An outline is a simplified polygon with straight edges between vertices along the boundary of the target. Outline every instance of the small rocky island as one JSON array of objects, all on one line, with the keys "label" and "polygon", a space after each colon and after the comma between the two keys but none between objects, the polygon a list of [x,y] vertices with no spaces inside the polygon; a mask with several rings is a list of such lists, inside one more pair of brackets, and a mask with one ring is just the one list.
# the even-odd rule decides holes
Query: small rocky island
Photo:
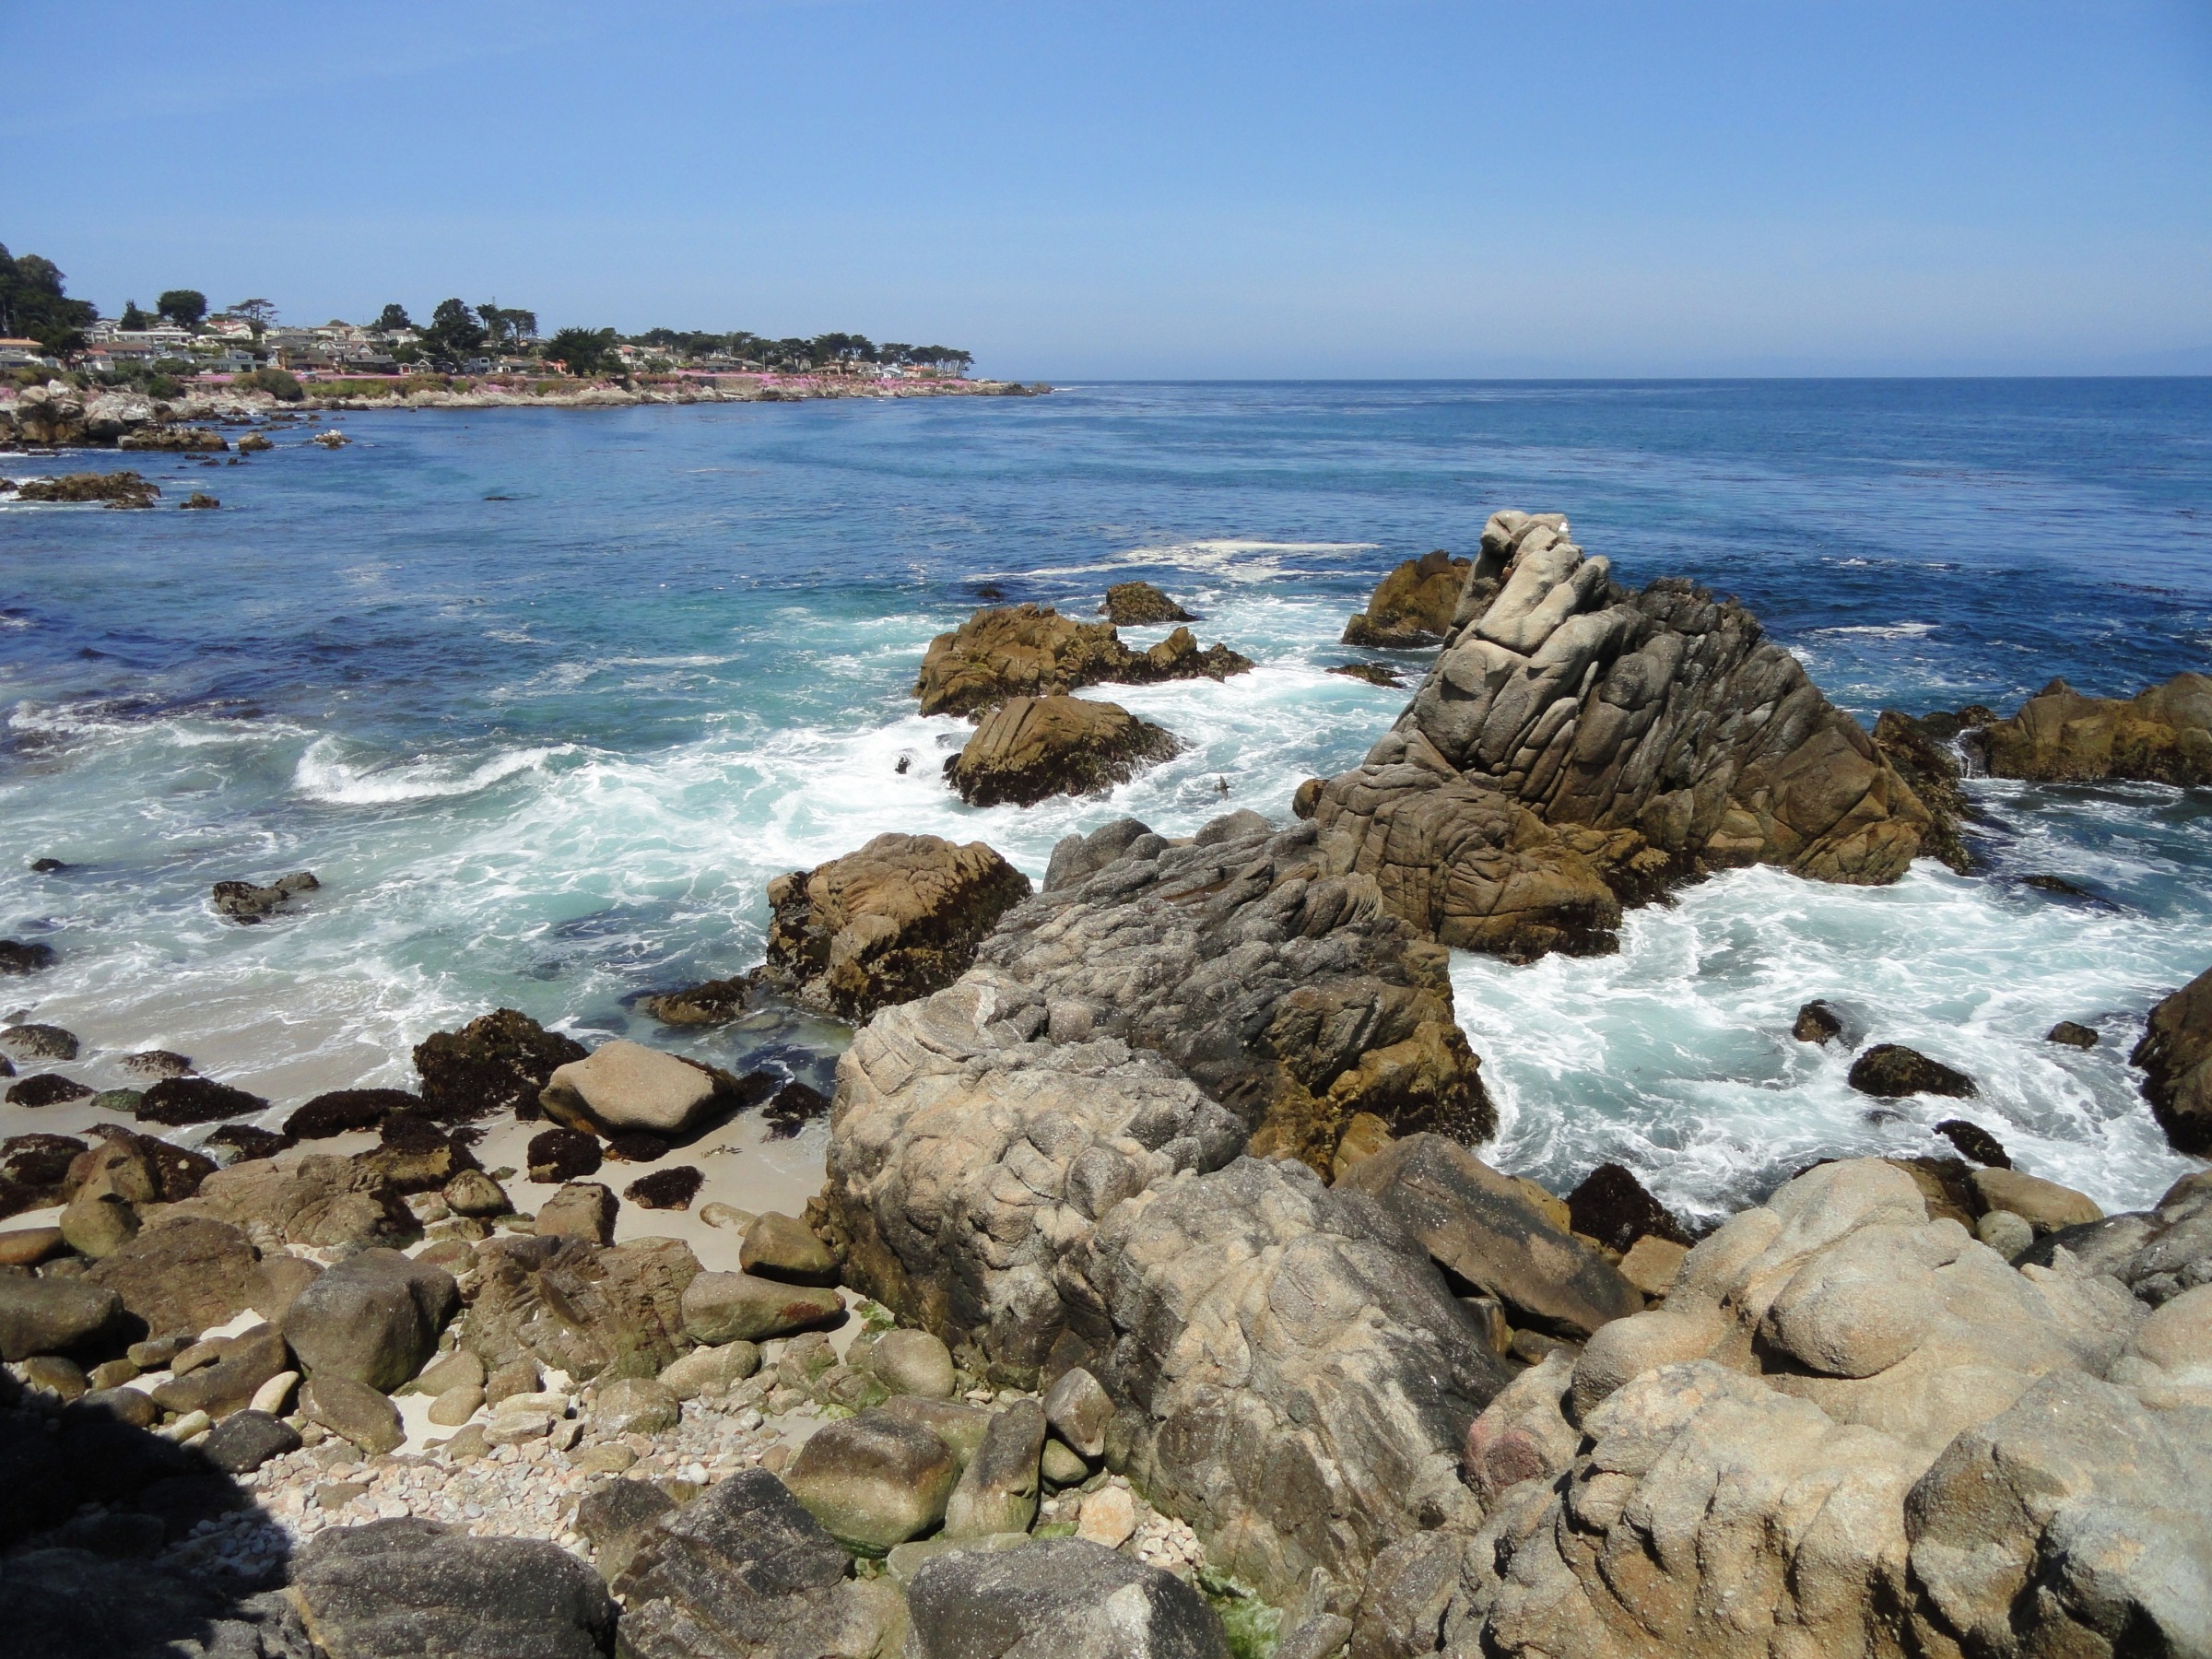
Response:
[{"label": "small rocky island", "polygon": [[[1968,853],[1961,733],[2020,775],[2181,775],[2207,741],[2201,681],[2092,708],[2054,688],[2006,723],[1984,710],[1859,727],[1741,607],[1669,578],[1630,591],[1552,515],[1497,514],[1462,570],[1421,687],[1360,767],[1174,839],[1127,818],[1061,841],[1039,887],[984,844],[895,834],[774,884],[765,962],[639,1004],[670,1033],[788,1004],[853,1022],[832,1099],[767,1073],[734,1077],[642,1041],[582,1046],[503,1009],[418,1045],[413,1090],[345,1089],[283,1111],[158,1053],[130,1058],[139,1088],[93,1094],[75,1033],[25,1022],[0,1032],[11,1102],[88,1123],[0,1144],[0,1653],[685,1659],[1615,1659],[1618,1655],[2184,1655],[2212,1647],[2212,1172],[2120,1216],[2021,1167],[1973,1112],[1974,1080],[1809,1002],[1778,1040],[1839,1045],[1867,1096],[1958,1101],[1922,1152],[1815,1162],[1731,1216],[1675,1216],[1616,1163],[1559,1194],[1482,1159],[1498,1120],[1453,1006],[1447,947],[1520,959],[1612,947],[1623,911],[1718,870],[1760,862],[1817,882],[1890,882],[1919,854]],[[1088,741],[1046,742],[1077,688],[1239,671],[1225,646],[1133,652],[1107,624],[1024,606],[984,611],[932,645],[917,690],[925,710],[979,717],[962,791],[1096,786]],[[702,1207],[689,1150],[718,1123],[828,1112],[827,1180],[800,1213]],[[2201,1154],[2212,1053],[2212,971],[2145,1013],[2146,1111]],[[316,888],[236,883],[232,920],[261,924]],[[33,982],[53,955],[8,942],[0,971]],[[155,1131],[217,1123],[200,1149]]]}]

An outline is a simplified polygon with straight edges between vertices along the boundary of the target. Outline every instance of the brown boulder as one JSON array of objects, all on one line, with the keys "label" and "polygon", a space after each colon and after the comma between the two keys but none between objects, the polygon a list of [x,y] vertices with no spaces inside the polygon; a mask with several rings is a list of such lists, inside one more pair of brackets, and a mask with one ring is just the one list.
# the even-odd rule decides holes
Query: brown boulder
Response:
[{"label": "brown boulder", "polygon": [[296,1159],[253,1160],[215,1171],[178,1213],[205,1216],[238,1226],[266,1250],[294,1243],[320,1247],[356,1247],[381,1244],[402,1245],[419,1237],[419,1226],[379,1172],[354,1160],[324,1155],[311,1155]]},{"label": "brown boulder", "polygon": [[142,1320],[154,1335],[197,1332],[227,1323],[262,1300],[265,1285],[257,1253],[244,1232],[227,1223],[204,1218],[165,1216],[138,1233],[125,1247],[95,1265],[85,1277],[115,1291],[128,1312]]},{"label": "brown boulder", "polygon": [[578,1379],[656,1376],[689,1345],[684,1334],[683,1296],[701,1267],[687,1244],[677,1240],[653,1237],[604,1249],[576,1238],[539,1237],[493,1240],[477,1249],[478,1286],[462,1328],[459,1345],[476,1354],[491,1372],[522,1359],[562,1371]]},{"label": "brown boulder", "polygon": [[1197,619],[1154,584],[1141,581],[1132,581],[1109,585],[1100,612],[1116,626],[1146,626],[1170,622],[1183,623]]},{"label": "brown boulder", "polygon": [[1030,881],[981,841],[959,845],[934,836],[886,833],[850,855],[774,879],[767,890],[772,912],[765,970],[802,1003],[859,1022],[884,1006],[921,996],[947,985],[971,964],[977,947],[1006,911],[1030,894]]},{"label": "brown boulder", "polygon": [[1980,727],[1977,738],[1993,776],[2043,782],[2093,781],[2111,778],[2150,781],[2190,786],[2212,782],[2212,677],[2185,672],[2129,700],[2088,698],[2076,692],[2062,679],[2054,679],[2011,717]]},{"label": "brown boulder", "polygon": [[1346,645],[1371,648],[1413,648],[1438,645],[1448,631],[1475,561],[1454,558],[1441,549],[1399,564],[1379,582],[1364,611],[1352,617],[1341,638]]},{"label": "brown boulder", "polygon": [[1170,678],[1209,677],[1218,679],[1251,667],[1250,661],[1218,644],[1201,652],[1185,628],[1146,653],[1132,652],[1120,639],[1112,623],[1082,623],[1046,607],[1026,605],[978,610],[955,631],[937,636],[927,651],[915,688],[923,713],[975,714],[1009,697],[1049,697],[1102,682],[1147,683]]},{"label": "brown boulder", "polygon": [[1872,734],[1875,747],[1906,782],[1932,818],[1923,836],[1922,849],[1960,875],[1971,872],[1972,857],[1960,835],[1959,825],[1975,815],[1963,788],[1959,763],[1944,740],[1945,724],[1912,719],[1896,711],[1882,712]]},{"label": "brown boulder", "polygon": [[2207,971],[2163,1000],[2151,1012],[2145,1035],[2131,1055],[2131,1063],[2145,1069],[2144,1093],[2174,1149],[2201,1157],[2212,1152],[2212,969]]},{"label": "brown boulder", "polygon": [[111,509],[152,509],[161,490],[134,470],[71,474],[50,478],[23,480],[18,487],[18,500],[29,502],[82,503],[102,501]]},{"label": "brown boulder", "polygon": [[1172,735],[1112,703],[1061,695],[1014,698],[990,710],[967,745],[945,764],[946,776],[965,801],[973,806],[1030,805],[1057,794],[1082,794],[1102,792],[1146,767],[1171,758],[1180,747]]},{"label": "brown boulder", "polygon": [[1887,1042],[1871,1047],[1856,1058],[1846,1077],[1851,1088],[1878,1098],[1894,1099],[1924,1094],[1967,1099],[1974,1098],[1979,1092],[1971,1077],[1909,1047]]}]

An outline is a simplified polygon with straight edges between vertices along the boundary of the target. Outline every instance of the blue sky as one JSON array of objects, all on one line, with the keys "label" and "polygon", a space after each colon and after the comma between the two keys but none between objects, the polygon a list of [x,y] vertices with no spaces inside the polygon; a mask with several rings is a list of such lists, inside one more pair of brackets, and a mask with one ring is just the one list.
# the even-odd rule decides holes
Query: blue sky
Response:
[{"label": "blue sky", "polygon": [[969,347],[985,372],[1048,378],[2212,371],[2212,4],[1583,4],[947,5],[873,3],[546,5],[15,5],[6,10],[10,92],[0,103],[0,241],[51,256],[103,310],[188,285],[220,303],[264,294],[291,321],[369,316],[392,299],[420,313],[445,295],[535,308],[544,324],[828,330]]}]

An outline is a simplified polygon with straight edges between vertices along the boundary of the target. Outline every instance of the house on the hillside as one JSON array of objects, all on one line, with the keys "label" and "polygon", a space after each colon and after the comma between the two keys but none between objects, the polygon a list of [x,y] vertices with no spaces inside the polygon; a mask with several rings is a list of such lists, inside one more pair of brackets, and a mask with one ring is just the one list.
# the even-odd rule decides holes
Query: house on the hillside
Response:
[{"label": "house on the hillside", "polygon": [[27,338],[0,337],[0,369],[51,366],[52,360],[38,341]]}]

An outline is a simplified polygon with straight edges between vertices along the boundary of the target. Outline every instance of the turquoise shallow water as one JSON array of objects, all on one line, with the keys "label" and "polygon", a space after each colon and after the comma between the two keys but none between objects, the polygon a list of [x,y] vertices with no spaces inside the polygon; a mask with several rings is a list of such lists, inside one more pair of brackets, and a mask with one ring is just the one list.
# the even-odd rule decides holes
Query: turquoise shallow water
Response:
[{"label": "turquoise shallow water", "polygon": [[[2056,673],[2100,692],[2212,665],[2212,382],[1075,386],[1044,399],[354,416],[342,451],[283,442],[237,468],[153,460],[170,500],[210,488],[220,513],[0,508],[0,931],[53,940],[63,966],[5,994],[113,1053],[159,1043],[284,1104],[340,1081],[405,1082],[407,1047],[428,1030],[503,1003],[591,1036],[629,1029],[626,995],[757,962],[769,879],[895,828],[986,839],[1037,876],[1059,835],[1127,812],[1184,833],[1229,803],[1282,817],[1298,779],[1355,764],[1406,697],[1327,675],[1345,618],[1390,563],[1434,546],[1467,549],[1494,507],[1555,508],[1630,582],[1682,571],[1741,595],[1853,712],[2014,701]],[[1632,916],[1618,957],[1516,967],[1459,959],[1460,1016],[1507,1111],[1498,1160],[1555,1182],[1624,1156],[1677,1203],[1709,1211],[1824,1153],[1927,1146],[1932,1107],[1877,1124],[1842,1083],[1843,1058],[1789,1041],[1787,1020],[1806,995],[1838,1000],[1871,1035],[1921,1045],[1983,1080],[1975,1115],[2032,1168],[2119,1203],[2147,1199],[2190,1164],[2164,1151],[2123,1062],[2147,1002],[2212,962],[2212,798],[2146,786],[2059,791],[1983,783],[1992,876],[1963,880],[1925,863],[1896,888],[1862,893],[1746,871]],[[1155,579],[1261,666],[1237,680],[1113,691],[1193,747],[1108,799],[971,811],[942,788],[936,762],[967,728],[915,715],[909,688],[927,640],[968,613],[984,584],[1081,612],[1124,575]],[[205,907],[209,882],[308,867],[327,885],[300,917],[255,930],[223,926]],[[782,1029],[700,1038],[700,1053],[780,1061],[820,1079],[835,1032]],[[2099,1025],[2106,1043],[2086,1055],[2040,1041],[2061,1017]],[[2070,901],[2018,885],[2036,870],[2068,875],[2100,897]],[[71,469],[80,459],[0,459],[11,475]]]}]

